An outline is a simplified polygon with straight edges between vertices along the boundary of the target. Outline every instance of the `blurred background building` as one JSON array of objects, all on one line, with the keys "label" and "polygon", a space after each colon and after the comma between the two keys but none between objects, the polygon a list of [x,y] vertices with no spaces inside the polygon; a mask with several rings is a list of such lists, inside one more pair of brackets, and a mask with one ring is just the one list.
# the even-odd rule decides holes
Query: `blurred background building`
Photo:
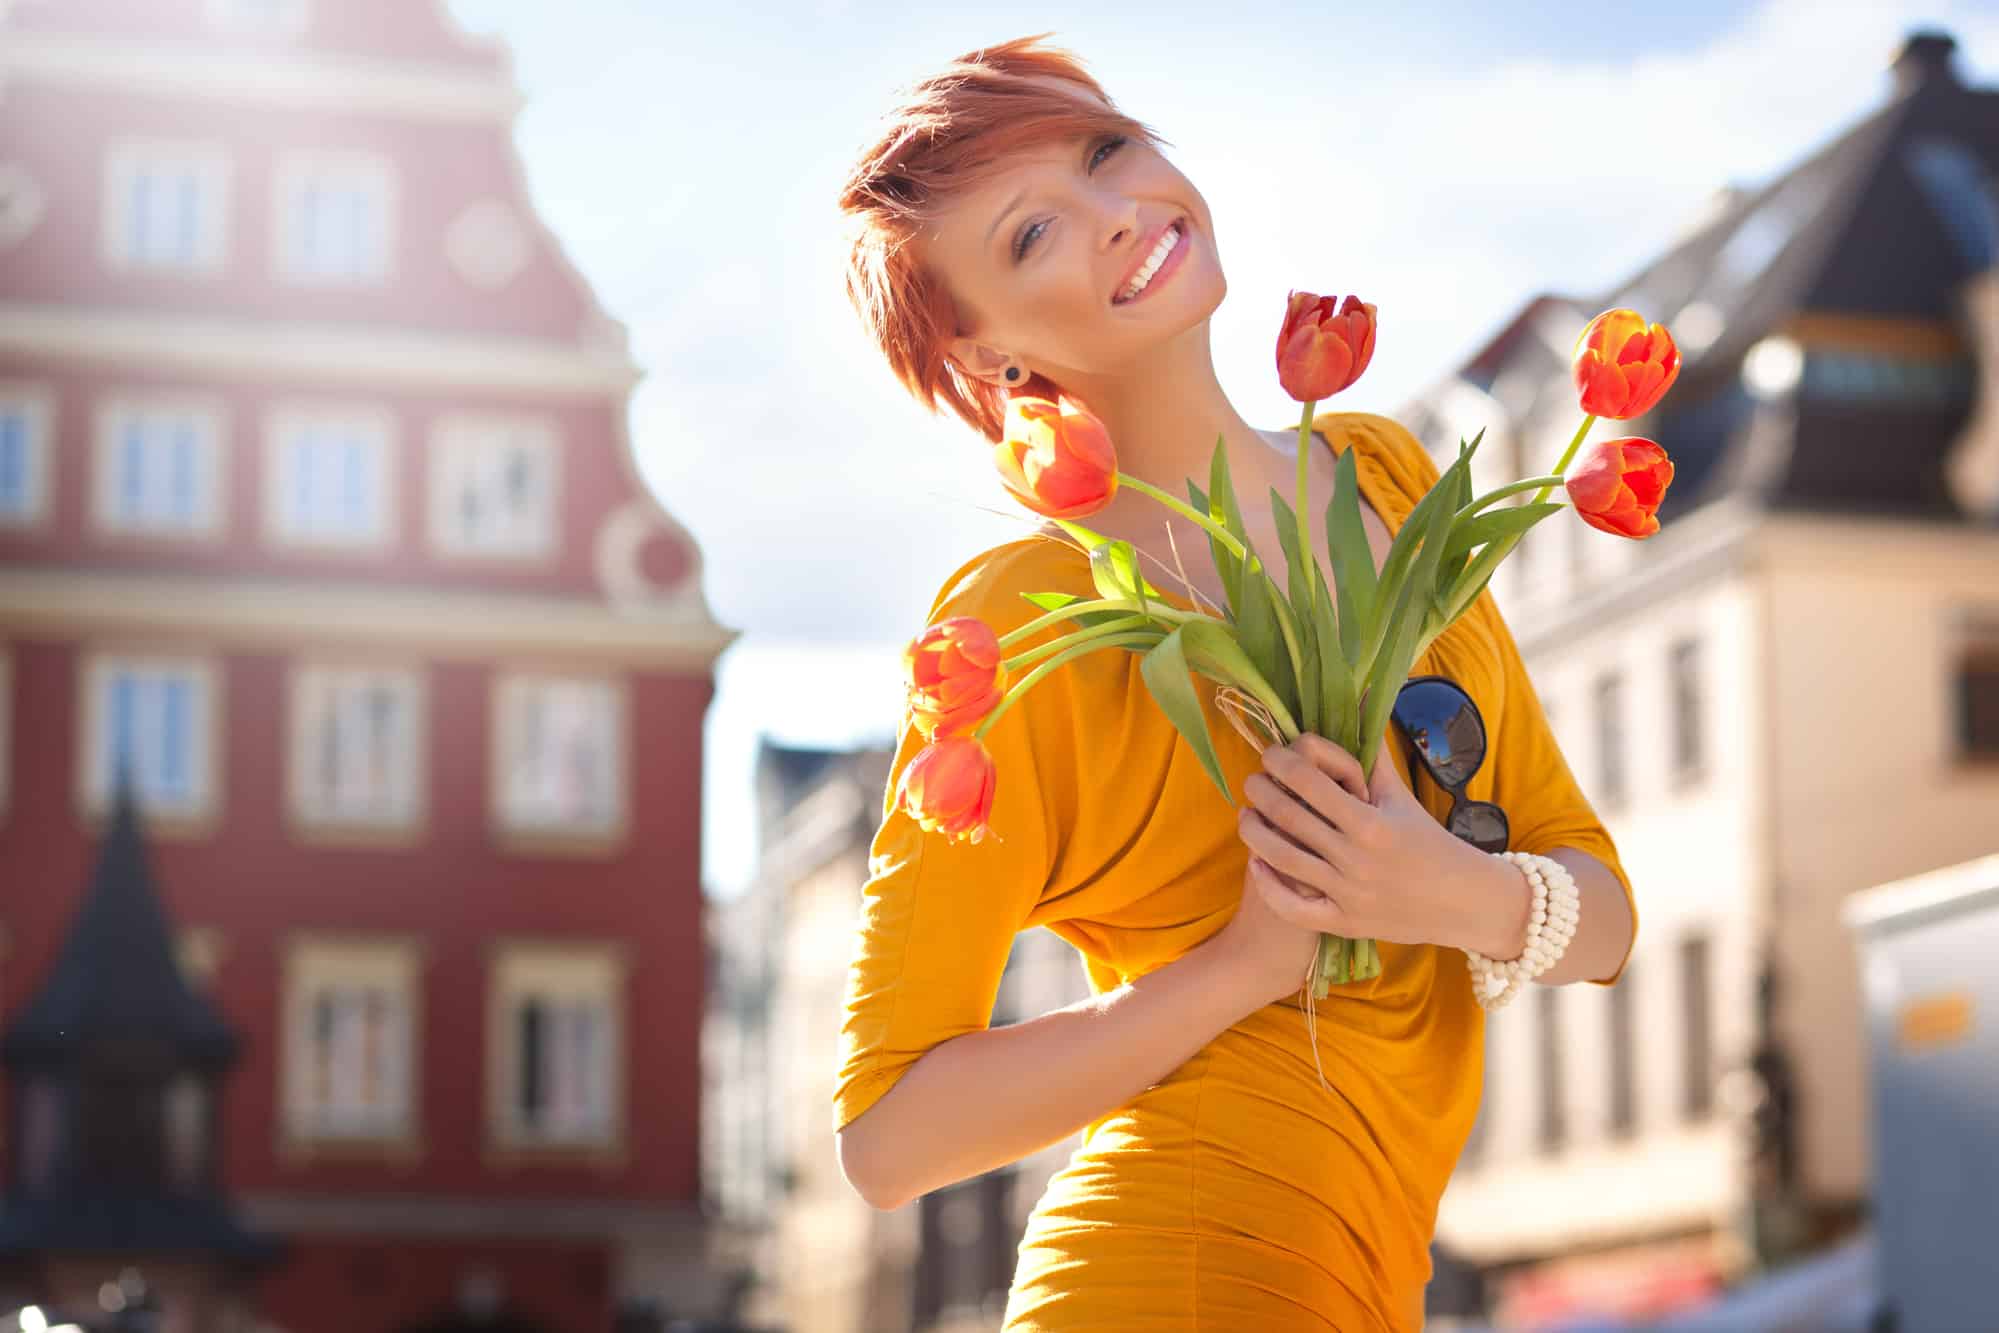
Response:
[{"label": "blurred background building", "polygon": [[[625,428],[634,368],[622,335],[534,215],[510,138],[518,98],[503,50],[459,31],[435,0],[33,0],[0,6],[0,925],[0,1020],[10,1020],[0,1303],[52,1299],[56,1272],[110,1309],[124,1270],[148,1256],[102,1207],[94,1231],[54,1226],[47,1199],[109,1189],[177,1217],[220,1178],[244,1227],[284,1246],[254,1298],[266,1327],[300,1333],[431,1327],[597,1331],[703,1313],[717,1303],[699,1198],[701,738],[714,658],[734,637],[707,613],[698,549],[639,482]],[[63,941],[141,935],[155,893],[196,1001],[163,1001],[232,1030],[239,1059],[225,1080],[213,1058],[173,1095],[146,1081],[110,1121],[89,1061],[46,1059],[18,1078],[20,1052],[46,1052],[47,1015],[79,1003]],[[152,888],[84,898],[94,863],[137,863],[106,844],[114,776],[130,775]],[[197,1051],[223,1044],[197,1022]]]},{"label": "blurred background building", "polygon": [[1642,903],[1635,957],[1618,987],[1542,988],[1491,1023],[1484,1111],[1439,1219],[1439,1240],[1493,1272],[1499,1314],[1527,1326],[1590,1313],[1649,1315],[1701,1302],[1726,1280],[1836,1239],[1867,1211],[1869,1129],[1857,967],[1838,912],[1851,892],[1991,852],[1999,800],[1999,344],[1999,94],[1964,87],[1954,71],[1949,36],[1913,35],[1894,59],[1895,92],[1879,110],[1767,184],[1721,191],[1706,217],[1616,290],[1585,299],[1539,298],[1404,416],[1437,451],[1486,426],[1475,488],[1550,471],[1578,422],[1567,370],[1573,339],[1596,310],[1629,305],[1668,325],[1686,358],[1679,382],[1653,417],[1594,431],[1659,439],[1677,467],[1656,538],[1622,543],[1574,523],[1548,524],[1503,566],[1494,586],[1570,760],[1616,839]]}]

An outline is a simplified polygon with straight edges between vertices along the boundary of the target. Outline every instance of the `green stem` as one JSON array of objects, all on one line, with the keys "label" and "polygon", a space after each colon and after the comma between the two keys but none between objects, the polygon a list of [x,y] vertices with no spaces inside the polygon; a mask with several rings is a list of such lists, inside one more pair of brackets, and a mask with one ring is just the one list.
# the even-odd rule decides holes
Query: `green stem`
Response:
[{"label": "green stem", "polygon": [[[1553,471],[1558,478],[1563,474],[1579,448],[1584,438],[1596,419],[1595,415],[1585,415],[1582,422]],[[1539,503],[1545,500],[1547,495],[1553,488],[1552,484],[1544,487],[1536,496],[1533,503]]]},{"label": "green stem", "polygon": [[1455,514],[1452,523],[1461,522],[1488,508],[1499,500],[1511,495],[1538,487],[1549,489],[1562,483],[1563,477],[1559,472],[1525,479],[1499,487],[1476,498]]},{"label": "green stem", "polygon": [[[1296,516],[1301,528],[1301,541],[1309,531],[1309,509],[1307,505],[1309,444],[1312,432],[1313,410],[1316,400],[1306,400],[1303,404],[1298,437],[1296,472]],[[1309,553],[1311,549],[1310,540],[1303,540],[1305,550]]]},{"label": "green stem", "polygon": [[1141,613],[1109,621],[1056,638],[1004,660],[1002,665],[1010,675],[1043,657],[1062,651],[1073,645],[1109,635],[1138,628],[1147,624],[1150,618]]},{"label": "green stem", "polygon": [[996,639],[998,646],[1003,649],[1050,626],[1081,615],[1099,611],[1145,611],[1156,618],[1176,622],[1191,618],[1198,613],[1182,612],[1170,607],[1148,603],[1144,608],[1133,599],[1097,599],[1075,602],[1048,612]]},{"label": "green stem", "polygon": [[1099,648],[1128,646],[1135,643],[1157,642],[1152,634],[1141,632],[1128,632],[1124,634],[1077,644],[1040,665],[1008,690],[998,705],[972,733],[973,737],[981,739],[1016,701],[1042,679],[1074,658]]},{"label": "green stem", "polygon": [[1138,478],[1119,471],[1117,475],[1120,484],[1152,497],[1201,526],[1218,540],[1240,560],[1248,560],[1248,555],[1240,541],[1221,524],[1208,515],[1198,512],[1188,504]]}]

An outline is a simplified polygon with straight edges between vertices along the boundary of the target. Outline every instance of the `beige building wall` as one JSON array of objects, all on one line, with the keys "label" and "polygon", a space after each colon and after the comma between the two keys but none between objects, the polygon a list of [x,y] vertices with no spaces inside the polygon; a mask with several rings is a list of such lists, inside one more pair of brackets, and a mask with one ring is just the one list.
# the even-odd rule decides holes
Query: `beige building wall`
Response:
[{"label": "beige building wall", "polygon": [[1771,703],[1777,741],[1773,776],[1779,830],[1776,867],[1777,939],[1783,989],[1778,1015],[1780,1037],[1798,1058],[1804,1185],[1812,1197],[1847,1198],[1866,1191],[1870,1125],[1854,940],[1838,918],[1842,902],[1853,891],[1983,855],[1999,847],[1999,765],[1971,763],[1957,754],[1953,691],[1959,652],[1973,640],[1999,644],[1999,531],[1942,530],[1920,524],[1786,519],[1772,525],[1764,546],[1771,584],[1770,631],[1776,681]]}]

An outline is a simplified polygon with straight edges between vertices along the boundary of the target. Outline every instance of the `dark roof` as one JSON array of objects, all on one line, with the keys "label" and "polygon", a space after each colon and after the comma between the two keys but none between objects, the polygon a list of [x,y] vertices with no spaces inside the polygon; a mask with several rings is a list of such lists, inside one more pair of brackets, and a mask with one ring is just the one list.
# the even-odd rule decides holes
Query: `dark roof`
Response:
[{"label": "dark roof", "polygon": [[[1707,218],[1590,307],[1630,306],[1674,329],[1684,357],[1681,377],[1659,411],[1632,428],[1659,440],[1674,458],[1676,476],[1660,515],[1664,521],[1726,491],[1745,490],[1770,507],[1886,512],[1949,519],[1963,517],[1943,480],[1945,456],[1971,414],[1976,377],[1958,295],[1965,281],[1999,260],[1999,94],[1964,87],[1951,66],[1952,41],[1943,33],[1912,33],[1895,62],[1896,92],[1884,105],[1760,188],[1726,190]],[[1748,350],[1773,333],[1855,316],[1882,346],[1824,347],[1807,337],[1804,378],[1782,401],[1759,401],[1743,384]],[[1539,341],[1512,336],[1551,299],[1537,296],[1458,374],[1484,387],[1514,358],[1557,368]],[[1903,328],[1920,331],[1927,345],[1917,352],[1892,341]]]},{"label": "dark roof", "polygon": [[173,952],[169,924],[155,893],[129,782],[120,780],[90,887],[48,976],[0,1039],[0,1058],[10,1067],[69,1063],[83,1047],[106,1040],[149,1045],[192,1067],[221,1068],[233,1061],[238,1038],[206,999],[186,985]]}]

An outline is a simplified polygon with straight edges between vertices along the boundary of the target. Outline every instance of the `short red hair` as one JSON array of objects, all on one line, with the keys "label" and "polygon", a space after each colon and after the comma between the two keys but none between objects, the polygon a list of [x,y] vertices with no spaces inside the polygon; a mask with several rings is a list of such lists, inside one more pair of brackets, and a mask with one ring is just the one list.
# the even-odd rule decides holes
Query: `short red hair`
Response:
[{"label": "short red hair", "polygon": [[[1003,388],[967,374],[947,358],[949,340],[960,332],[955,307],[941,280],[923,269],[907,245],[927,218],[953,195],[1002,169],[1010,155],[1047,144],[1101,134],[1120,134],[1157,148],[1162,141],[1155,131],[1118,111],[1075,55],[1043,44],[1046,33],[971,51],[907,89],[858,160],[839,194],[840,208],[854,223],[846,276],[847,294],[899,380],[927,409],[939,411],[939,401],[992,441],[1000,440],[1007,398],[1021,392],[1054,398],[1059,389],[1037,375],[1023,385]],[[1083,98],[1032,80],[1053,76],[1091,94]]]}]

